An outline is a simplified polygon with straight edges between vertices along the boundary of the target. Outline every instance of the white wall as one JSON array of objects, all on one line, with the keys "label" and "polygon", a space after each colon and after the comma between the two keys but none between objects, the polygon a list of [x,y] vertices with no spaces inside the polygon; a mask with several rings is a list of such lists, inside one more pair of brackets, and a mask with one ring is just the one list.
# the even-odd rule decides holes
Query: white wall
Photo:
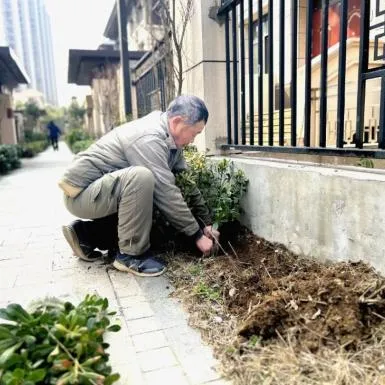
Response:
[{"label": "white wall", "polygon": [[17,144],[17,138],[14,119],[12,117],[10,118],[7,117],[7,110],[12,109],[13,105],[12,100],[12,96],[9,94],[0,94],[0,144]]},{"label": "white wall", "polygon": [[293,252],[322,260],[328,259],[334,261],[362,260],[367,262],[385,275],[385,199],[385,172],[380,170],[364,169],[356,167],[323,167],[311,164],[272,160],[233,158],[237,166],[245,172],[250,181],[247,194],[243,203],[245,211],[243,221],[253,232],[269,241],[284,244]]},{"label": "white wall", "polygon": [[226,125],[226,111],[225,38],[224,26],[219,25],[215,20],[209,18],[209,9],[217,4],[216,0],[200,1],[196,0],[194,3],[194,11],[193,16],[187,26],[185,40],[183,45],[184,49],[184,74],[183,93],[193,94],[203,99],[207,105],[210,115],[205,131],[197,137],[196,144],[200,151],[204,151],[207,149],[212,153],[217,150],[217,144],[219,140],[225,141]]}]

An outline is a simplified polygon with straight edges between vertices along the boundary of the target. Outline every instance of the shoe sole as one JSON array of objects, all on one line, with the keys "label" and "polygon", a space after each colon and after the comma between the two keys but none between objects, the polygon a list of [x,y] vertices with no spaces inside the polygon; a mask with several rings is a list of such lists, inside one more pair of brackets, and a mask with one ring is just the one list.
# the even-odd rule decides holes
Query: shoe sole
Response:
[{"label": "shoe sole", "polygon": [[135,270],[131,269],[125,265],[115,260],[113,263],[113,265],[116,269],[120,271],[125,272],[131,273],[138,276],[147,277],[154,277],[162,275],[166,270],[166,267],[161,271],[157,273],[142,273]]},{"label": "shoe sole", "polygon": [[70,226],[62,226],[62,231],[65,238],[70,246],[72,250],[74,255],[83,260],[88,262],[92,262],[95,261],[95,258],[88,258],[81,249],[79,244],[79,240],[76,234]]}]

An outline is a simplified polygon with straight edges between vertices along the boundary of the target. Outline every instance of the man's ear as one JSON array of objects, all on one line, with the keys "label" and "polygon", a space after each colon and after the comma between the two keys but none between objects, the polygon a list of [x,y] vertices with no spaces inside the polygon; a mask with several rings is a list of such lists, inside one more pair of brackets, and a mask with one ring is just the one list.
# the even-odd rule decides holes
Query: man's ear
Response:
[{"label": "man's ear", "polygon": [[175,122],[175,124],[178,124],[183,121],[183,117],[179,116],[175,116],[171,118],[171,121]]},{"label": "man's ear", "polygon": [[169,124],[171,131],[174,131],[177,125],[181,123],[183,120],[184,119],[180,116],[175,116],[169,119]]}]

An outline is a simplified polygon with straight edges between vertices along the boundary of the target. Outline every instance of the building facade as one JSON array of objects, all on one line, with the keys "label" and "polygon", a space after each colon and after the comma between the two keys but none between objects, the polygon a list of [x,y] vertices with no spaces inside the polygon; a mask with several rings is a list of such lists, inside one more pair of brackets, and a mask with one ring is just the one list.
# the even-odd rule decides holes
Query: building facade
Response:
[{"label": "building facade", "polygon": [[31,81],[28,87],[35,89],[43,93],[47,102],[53,105],[57,105],[57,94],[50,21],[49,16],[45,7],[44,0],[0,0],[0,40],[3,45],[7,45],[11,47],[20,59],[28,74]]}]

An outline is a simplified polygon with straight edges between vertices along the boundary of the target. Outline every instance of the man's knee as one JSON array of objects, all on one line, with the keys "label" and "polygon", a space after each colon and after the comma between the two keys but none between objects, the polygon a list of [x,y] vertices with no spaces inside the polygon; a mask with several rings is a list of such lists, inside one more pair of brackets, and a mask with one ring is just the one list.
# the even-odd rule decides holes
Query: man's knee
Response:
[{"label": "man's knee", "polygon": [[135,185],[139,185],[146,188],[153,189],[155,183],[154,176],[152,172],[152,171],[145,167],[141,166],[135,166],[130,168],[128,172],[125,176],[127,177],[127,182],[131,184],[132,183]]}]

